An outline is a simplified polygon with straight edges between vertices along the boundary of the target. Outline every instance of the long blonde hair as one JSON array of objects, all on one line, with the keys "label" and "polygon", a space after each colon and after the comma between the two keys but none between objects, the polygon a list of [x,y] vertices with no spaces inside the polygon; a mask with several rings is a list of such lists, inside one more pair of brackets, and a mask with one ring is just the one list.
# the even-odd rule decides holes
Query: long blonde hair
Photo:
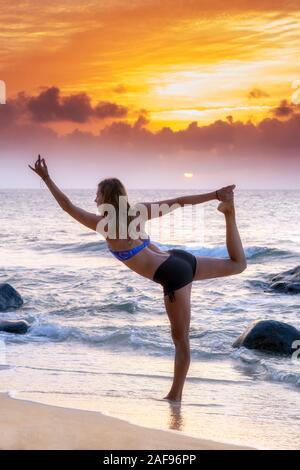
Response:
[{"label": "long blonde hair", "polygon": [[[135,216],[129,215],[128,212],[131,207],[128,200],[128,195],[125,187],[121,181],[117,178],[106,178],[98,183],[98,188],[102,196],[102,204],[111,204],[115,208],[116,214],[116,228],[117,234],[119,231],[119,197],[123,196],[127,198],[126,202],[127,206],[127,236],[129,236],[128,230],[130,222],[135,218]],[[108,214],[105,210],[104,215]]]}]

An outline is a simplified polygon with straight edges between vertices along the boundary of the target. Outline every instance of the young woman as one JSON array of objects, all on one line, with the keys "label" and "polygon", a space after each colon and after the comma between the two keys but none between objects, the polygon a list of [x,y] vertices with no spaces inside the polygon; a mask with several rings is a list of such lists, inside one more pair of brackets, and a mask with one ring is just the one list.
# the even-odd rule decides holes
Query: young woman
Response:
[{"label": "young woman", "polygon": [[[149,202],[139,203],[139,207],[144,207],[144,221],[148,220],[154,217],[159,217],[162,213],[153,211],[153,204],[169,208],[169,212],[175,208],[202,203],[212,200],[219,200],[218,210],[224,214],[226,225],[226,242],[229,258],[224,259],[196,256],[185,250],[173,249],[162,251],[148,238],[143,241],[139,238],[134,238],[129,235],[129,229],[125,238],[107,236],[107,232],[100,232],[105,235],[108,248],[114,256],[138,274],[161,284],[163,288],[165,308],[170,321],[172,338],[175,348],[174,378],[170,391],[164,398],[171,401],[181,401],[183,388],[190,363],[189,331],[191,308],[191,290],[193,281],[238,274],[245,270],[247,266],[246,259],[236,223],[233,191],[236,185],[231,185],[209,193],[178,197],[153,203]],[[74,205],[69,199],[55,184],[49,175],[46,163],[39,155],[34,167],[27,165],[43,179],[52,194],[62,209],[79,222],[94,231],[100,231],[99,227],[107,214],[106,210],[102,216],[88,212]],[[115,210],[118,228],[119,205],[120,197],[125,198],[129,210],[126,190],[121,182],[116,178],[109,178],[101,181],[98,185],[95,201],[98,207],[109,205]],[[127,222],[133,221],[128,215]]]}]

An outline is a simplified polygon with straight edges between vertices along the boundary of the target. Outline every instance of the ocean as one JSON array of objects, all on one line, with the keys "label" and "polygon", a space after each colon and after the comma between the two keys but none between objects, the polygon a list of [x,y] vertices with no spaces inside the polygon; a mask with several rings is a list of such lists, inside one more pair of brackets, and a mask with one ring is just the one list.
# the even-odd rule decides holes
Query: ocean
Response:
[{"label": "ocean", "polygon": [[[33,325],[25,336],[0,332],[0,392],[9,392],[12,396],[55,405],[99,411],[140,425],[173,430],[193,436],[263,448],[284,449],[299,448],[300,362],[251,350],[231,348],[233,342],[254,320],[269,319],[287,322],[300,329],[300,296],[275,292],[269,289],[270,279],[276,274],[300,264],[300,192],[290,190],[235,190],[237,221],[248,262],[248,268],[239,275],[194,282],[192,293],[192,312],[190,334],[191,362],[180,406],[162,400],[172,384],[174,351],[168,318],[165,311],[161,286],[134,273],[111,255],[100,235],[80,225],[61,209],[46,188],[30,190],[0,189],[0,282],[8,282],[23,296],[24,304],[21,309],[0,314],[0,319],[25,319]],[[210,201],[199,208],[198,219],[192,218],[192,209],[186,211],[170,237],[166,229],[168,216],[151,221],[149,229],[152,241],[163,249],[182,248],[200,256],[227,257],[224,216],[217,211],[217,201]],[[202,193],[210,190],[129,190],[130,202],[157,201],[183,194]],[[96,213],[94,190],[76,189],[65,191],[74,203]]]}]

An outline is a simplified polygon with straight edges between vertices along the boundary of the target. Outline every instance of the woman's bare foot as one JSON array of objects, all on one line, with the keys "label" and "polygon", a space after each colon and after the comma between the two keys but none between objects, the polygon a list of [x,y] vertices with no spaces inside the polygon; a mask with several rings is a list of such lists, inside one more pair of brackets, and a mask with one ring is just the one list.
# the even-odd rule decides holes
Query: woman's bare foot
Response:
[{"label": "woman's bare foot", "polygon": [[173,402],[177,402],[175,403],[181,402],[181,398],[171,396],[168,395],[163,398],[163,399]]},{"label": "woman's bare foot", "polygon": [[230,185],[223,187],[220,189],[216,191],[216,195],[219,200],[223,202],[229,202],[233,197],[233,192],[236,186],[235,184],[231,185]]},{"label": "woman's bare foot", "polygon": [[218,205],[217,209],[222,213],[224,213],[224,215],[235,215],[235,210],[234,203],[233,199],[227,202],[222,202]]}]

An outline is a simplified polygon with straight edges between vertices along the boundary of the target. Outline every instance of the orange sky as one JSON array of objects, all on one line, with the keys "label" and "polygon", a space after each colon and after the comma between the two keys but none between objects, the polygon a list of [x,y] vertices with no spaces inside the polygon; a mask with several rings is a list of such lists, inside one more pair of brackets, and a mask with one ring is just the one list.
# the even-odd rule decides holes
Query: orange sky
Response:
[{"label": "orange sky", "polygon": [[[83,148],[87,159],[94,164],[107,148],[114,170],[130,158],[136,164],[142,157],[149,160],[149,173],[156,166],[167,173],[158,181],[162,188],[167,182],[171,159],[174,167],[174,185],[200,183],[191,175],[201,175],[205,168],[205,181],[221,168],[220,182],[226,183],[227,161],[246,186],[244,167],[253,173],[250,187],[257,181],[256,168],[263,163],[260,184],[264,185],[267,180],[264,173],[271,167],[275,186],[286,170],[291,174],[280,184],[289,186],[299,165],[299,158],[300,110],[300,72],[299,68],[300,46],[300,9],[299,0],[143,0],[93,0],[31,1],[0,0],[0,79],[5,81],[7,89],[7,105],[0,105],[0,136],[2,143],[0,150],[0,171],[6,171],[12,181],[14,160],[21,153],[25,159],[32,153],[43,152],[55,161],[62,161],[61,152],[65,152],[64,160],[75,158],[80,168]],[[110,173],[108,161],[102,162]],[[85,184],[91,184],[91,176]]]},{"label": "orange sky", "polygon": [[[86,92],[94,103],[104,100],[112,101],[129,108],[127,122],[134,122],[140,109],[146,109],[150,120],[148,128],[155,129],[168,125],[175,129],[183,128],[194,119],[203,124],[231,115],[236,119],[257,121],[266,116],[271,108],[292,95],[292,83],[299,78],[300,26],[300,11],[293,6],[298,2],[253,1],[178,1],[174,0],[106,1],[1,1],[0,26],[0,78],[6,81],[8,97],[22,90],[35,95],[44,87],[57,85],[63,94]],[[82,127],[98,130],[105,124],[99,122]],[[73,127],[64,123],[65,130]]]}]

